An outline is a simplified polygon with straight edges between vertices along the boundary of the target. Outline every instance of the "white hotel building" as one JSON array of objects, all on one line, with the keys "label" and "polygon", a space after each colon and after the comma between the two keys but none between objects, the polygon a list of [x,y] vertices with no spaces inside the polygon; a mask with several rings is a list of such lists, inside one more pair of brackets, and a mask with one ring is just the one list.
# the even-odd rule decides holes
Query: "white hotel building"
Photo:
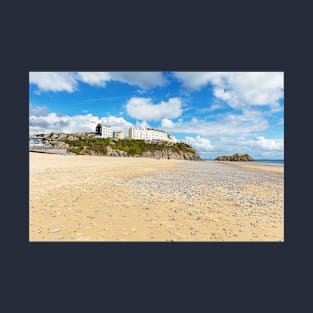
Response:
[{"label": "white hotel building", "polygon": [[102,138],[113,138],[113,128],[112,128],[109,126],[102,126],[102,135],[101,133]]},{"label": "white hotel building", "polygon": [[134,128],[129,128],[129,140],[134,139],[144,140],[167,141],[176,141],[175,137],[170,136],[164,131],[159,129],[149,128],[144,129]]}]

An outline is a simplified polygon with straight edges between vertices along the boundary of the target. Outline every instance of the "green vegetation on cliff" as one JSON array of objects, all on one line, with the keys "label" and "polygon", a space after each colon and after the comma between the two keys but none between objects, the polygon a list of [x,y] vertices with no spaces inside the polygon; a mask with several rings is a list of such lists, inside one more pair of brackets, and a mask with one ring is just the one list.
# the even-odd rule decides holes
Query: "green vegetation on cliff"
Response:
[{"label": "green vegetation on cliff", "polygon": [[120,140],[114,140],[110,138],[105,139],[101,138],[88,137],[78,136],[74,136],[77,137],[73,140],[67,139],[60,139],[69,146],[68,151],[72,153],[79,154],[97,154],[106,155],[109,147],[115,150],[124,151],[127,155],[132,156],[137,155],[141,156],[145,152],[165,151],[169,151],[175,153],[183,153],[196,154],[196,151],[189,145],[185,143],[173,143],[169,144],[168,142],[150,143],[146,142],[142,140],[130,140],[126,139]]}]

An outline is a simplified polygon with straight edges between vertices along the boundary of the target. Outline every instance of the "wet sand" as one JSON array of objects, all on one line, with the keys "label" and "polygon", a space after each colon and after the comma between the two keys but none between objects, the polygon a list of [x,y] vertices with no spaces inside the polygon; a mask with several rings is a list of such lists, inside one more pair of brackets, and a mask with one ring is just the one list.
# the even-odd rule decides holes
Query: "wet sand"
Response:
[{"label": "wet sand", "polygon": [[30,241],[282,241],[284,216],[283,203],[283,167],[257,164],[225,162],[166,160],[160,160],[140,158],[122,158],[87,156],[67,156],[30,153],[30,226],[29,231]]}]

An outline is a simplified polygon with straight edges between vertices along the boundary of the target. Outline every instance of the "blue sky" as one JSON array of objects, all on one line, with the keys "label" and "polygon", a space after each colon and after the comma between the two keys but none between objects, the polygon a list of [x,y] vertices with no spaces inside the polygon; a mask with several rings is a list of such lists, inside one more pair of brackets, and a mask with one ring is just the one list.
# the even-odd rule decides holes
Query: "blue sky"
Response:
[{"label": "blue sky", "polygon": [[187,142],[196,148],[203,158],[213,158],[220,154],[247,153],[258,159],[283,159],[284,107],[284,85],[282,72],[31,72],[29,76],[30,133],[69,132],[94,131],[97,122],[110,125],[116,130],[123,130],[127,136],[129,126],[145,127],[149,126],[164,129],[179,140]]}]

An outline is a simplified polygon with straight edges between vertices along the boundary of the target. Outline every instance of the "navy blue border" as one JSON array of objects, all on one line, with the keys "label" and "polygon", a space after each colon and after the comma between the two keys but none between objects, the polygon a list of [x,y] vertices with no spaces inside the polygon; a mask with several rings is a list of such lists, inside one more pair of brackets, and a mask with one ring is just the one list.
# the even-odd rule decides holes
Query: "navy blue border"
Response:
[{"label": "navy blue border", "polygon": [[[4,288],[2,304],[7,311],[55,312],[134,311],[207,311],[276,312],[288,309],[306,312],[310,288],[304,286],[312,272],[309,266],[312,260],[308,253],[311,245],[304,242],[311,234],[310,218],[311,208],[311,183],[303,181],[310,171],[306,156],[310,154],[310,141],[304,136],[311,133],[310,98],[306,97],[311,90],[310,60],[313,52],[310,47],[311,11],[304,0],[290,5],[287,1],[221,1],[214,4],[203,1],[188,3],[181,1],[140,2],[135,0],[122,3],[118,0],[109,6],[108,2],[92,1],[59,2],[25,1],[18,4],[6,1],[1,12],[1,58],[3,65],[1,90],[3,138],[2,153],[2,226],[1,283]],[[287,76],[285,98],[285,243],[277,243],[152,243],[44,243],[28,244],[28,71],[74,71],[78,69],[84,71],[114,70],[133,71],[173,70],[194,71],[284,71]]]}]

